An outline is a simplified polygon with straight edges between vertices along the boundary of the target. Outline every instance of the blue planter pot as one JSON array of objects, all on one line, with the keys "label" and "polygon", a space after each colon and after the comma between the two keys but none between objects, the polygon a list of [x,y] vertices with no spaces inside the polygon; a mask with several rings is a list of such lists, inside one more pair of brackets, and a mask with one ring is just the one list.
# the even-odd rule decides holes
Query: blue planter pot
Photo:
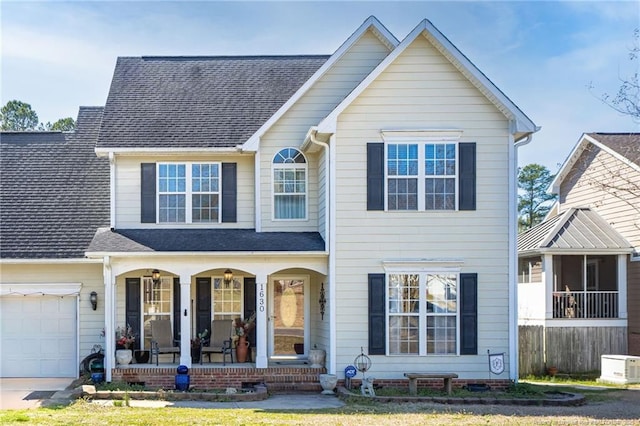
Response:
[{"label": "blue planter pot", "polygon": [[103,382],[104,382],[104,373],[102,372],[94,372],[92,373],[91,374],[91,379],[94,384],[99,384]]}]

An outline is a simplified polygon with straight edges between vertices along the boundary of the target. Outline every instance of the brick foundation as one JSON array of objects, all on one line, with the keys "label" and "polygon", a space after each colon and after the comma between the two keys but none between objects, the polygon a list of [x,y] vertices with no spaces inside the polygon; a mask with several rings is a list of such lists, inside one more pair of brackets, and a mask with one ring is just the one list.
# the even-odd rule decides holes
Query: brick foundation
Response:
[{"label": "brick foundation", "polygon": [[[241,388],[245,385],[264,383],[270,391],[321,391],[322,389],[319,383],[319,374],[325,373],[324,369],[289,367],[270,367],[265,369],[249,368],[236,368],[231,367],[214,369],[200,368],[193,368],[189,370],[191,388],[204,390],[211,389]],[[112,370],[112,382],[144,383],[146,387],[171,389],[175,386],[176,368],[164,368],[120,368]]]},{"label": "brick foundation", "polygon": [[[191,388],[205,390],[213,389],[240,388],[261,383],[265,384],[269,391],[321,392],[322,388],[319,383],[319,375],[325,373],[325,369],[315,369],[306,367],[271,367],[264,369],[242,367],[238,368],[231,367],[219,368],[195,368],[189,370]],[[165,368],[118,368],[112,370],[112,382],[143,383],[150,388],[174,389],[175,383],[176,367]],[[453,389],[465,387],[469,383],[490,385],[492,390],[505,390],[510,384],[510,380],[452,379]],[[375,379],[374,383],[376,387],[408,388],[409,381],[405,377],[396,379]],[[418,380],[418,389],[428,388],[437,389],[443,389],[443,379]],[[351,383],[352,390],[360,387],[361,379],[353,379]],[[345,380],[339,380],[338,386],[345,386]]]}]

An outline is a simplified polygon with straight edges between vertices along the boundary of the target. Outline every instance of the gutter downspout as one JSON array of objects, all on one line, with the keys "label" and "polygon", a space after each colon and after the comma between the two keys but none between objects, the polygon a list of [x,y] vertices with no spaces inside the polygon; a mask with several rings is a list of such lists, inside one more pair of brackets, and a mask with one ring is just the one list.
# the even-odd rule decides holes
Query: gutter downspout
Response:
[{"label": "gutter downspout", "polygon": [[[327,368],[328,374],[336,374],[337,359],[336,334],[336,295],[335,272],[335,222],[334,224],[335,201],[332,196],[335,192],[334,166],[335,162],[335,143],[330,144],[317,140],[317,129],[312,129],[309,133],[309,139],[312,143],[322,147],[325,151],[326,158],[325,165],[325,178],[327,182],[325,193],[325,235],[327,240],[325,248],[329,253],[329,267],[328,276],[329,298],[328,302],[329,312],[329,346]],[[334,141],[333,134],[330,141]]]},{"label": "gutter downspout", "polygon": [[110,169],[110,227],[112,230],[116,228],[116,164],[116,160],[115,155],[113,151],[111,151],[108,156]]},{"label": "gutter downspout", "polygon": [[517,383],[519,376],[519,349],[518,318],[517,305],[518,301],[516,273],[517,269],[517,189],[517,180],[518,162],[517,149],[529,143],[532,139],[532,134],[513,142],[509,144],[509,213],[508,217],[509,227],[509,266],[508,270],[509,288],[509,333],[510,375],[509,379]]}]

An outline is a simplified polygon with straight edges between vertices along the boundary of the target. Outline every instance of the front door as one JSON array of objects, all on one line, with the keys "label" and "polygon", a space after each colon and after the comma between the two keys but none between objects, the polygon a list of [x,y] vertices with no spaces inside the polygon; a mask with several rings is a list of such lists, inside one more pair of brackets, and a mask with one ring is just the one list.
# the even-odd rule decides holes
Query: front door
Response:
[{"label": "front door", "polygon": [[305,358],[308,352],[308,325],[309,299],[308,295],[309,277],[290,277],[275,277],[271,278],[270,293],[271,298],[270,308],[270,347],[269,354],[272,359],[288,359]]}]

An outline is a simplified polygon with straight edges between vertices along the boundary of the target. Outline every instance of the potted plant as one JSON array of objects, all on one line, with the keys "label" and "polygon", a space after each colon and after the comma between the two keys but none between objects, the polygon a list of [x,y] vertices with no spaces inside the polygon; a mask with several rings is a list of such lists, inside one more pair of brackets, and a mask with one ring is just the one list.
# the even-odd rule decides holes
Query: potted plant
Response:
[{"label": "potted plant", "polygon": [[191,339],[191,351],[192,363],[196,363],[200,361],[200,354],[202,345],[206,339],[209,333],[208,329],[205,330],[197,334],[195,338]]},{"label": "potted plant", "polygon": [[118,326],[115,333],[116,339],[116,349],[130,349],[133,345],[135,343],[136,337],[131,326],[128,323],[126,327],[127,328]]},{"label": "potted plant", "polygon": [[236,357],[239,362],[246,362],[247,354],[249,343],[246,339],[248,334],[255,326],[256,313],[254,312],[247,320],[243,320],[239,317],[234,320],[234,331],[232,337],[232,342],[236,349]]},{"label": "potted plant", "polygon": [[126,327],[127,328],[118,326],[115,333],[116,343],[116,359],[118,364],[125,365],[131,363],[133,356],[132,350],[130,348],[135,344],[136,337],[131,326],[128,323]]}]

